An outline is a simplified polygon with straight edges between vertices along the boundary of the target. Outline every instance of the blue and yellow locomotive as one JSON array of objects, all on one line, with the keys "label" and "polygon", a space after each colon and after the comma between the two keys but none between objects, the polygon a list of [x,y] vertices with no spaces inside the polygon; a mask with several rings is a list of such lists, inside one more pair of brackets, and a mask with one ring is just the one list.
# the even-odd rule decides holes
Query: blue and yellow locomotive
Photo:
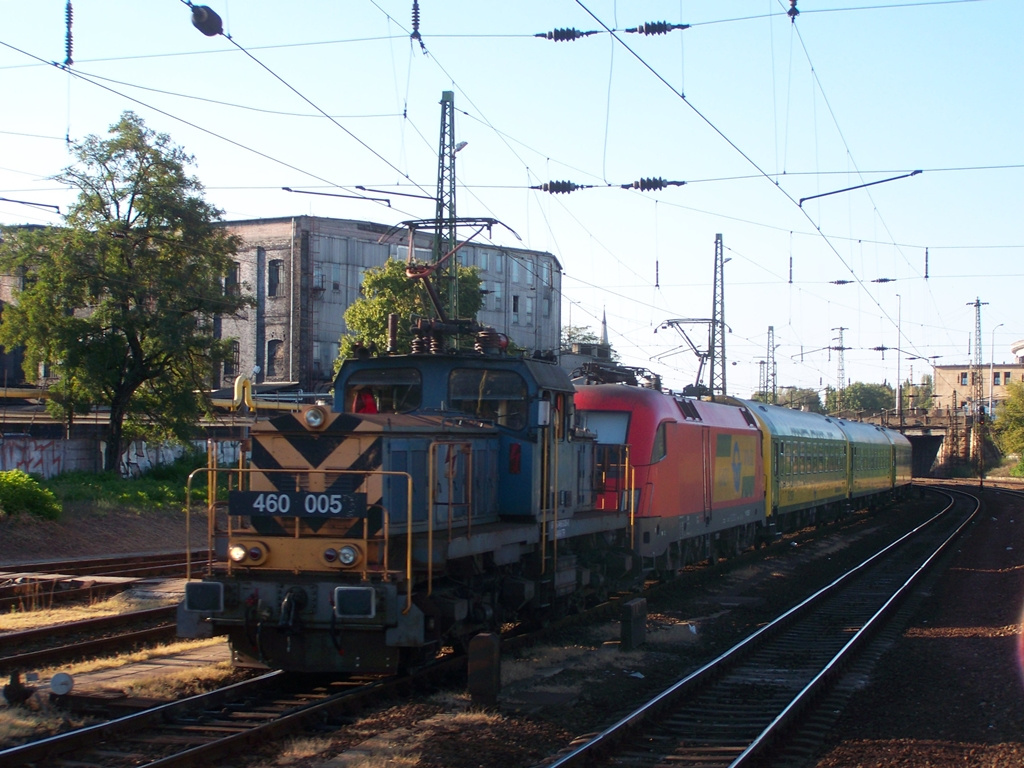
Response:
[{"label": "blue and yellow locomotive", "polygon": [[187,584],[180,634],[227,633],[236,664],[346,674],[391,671],[418,663],[446,645],[459,645],[476,632],[518,618],[558,611],[606,595],[609,588],[632,584],[639,575],[630,558],[627,509],[595,507],[594,437],[575,426],[573,384],[553,362],[506,356],[492,349],[480,354],[419,354],[346,360],[336,380],[334,407],[309,406],[259,422],[252,429],[248,467],[237,471],[242,489],[231,492],[222,532],[224,561],[210,561],[205,579]]}]

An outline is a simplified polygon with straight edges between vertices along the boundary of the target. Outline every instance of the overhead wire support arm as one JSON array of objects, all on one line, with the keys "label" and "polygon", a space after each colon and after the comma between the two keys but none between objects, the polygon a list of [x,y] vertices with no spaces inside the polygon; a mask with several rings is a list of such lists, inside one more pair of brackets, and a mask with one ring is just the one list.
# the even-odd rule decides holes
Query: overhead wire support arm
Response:
[{"label": "overhead wire support arm", "polygon": [[35,202],[18,200],[0,197],[0,202],[6,202],[29,206],[44,209],[53,209],[58,214],[60,214],[60,209],[58,205],[39,203]]},{"label": "overhead wire support arm", "polygon": [[280,188],[284,191],[295,193],[334,197],[350,199],[357,199],[384,203],[391,208],[391,200],[384,198],[376,198],[359,195],[350,195],[310,191],[293,189],[289,187]]},{"label": "overhead wire support arm", "polygon": [[800,198],[798,203],[801,208],[804,202],[810,200],[859,189],[868,187],[888,182],[915,176],[922,173],[922,170],[916,170],[910,173],[886,179],[876,181],[851,187],[811,196]]}]

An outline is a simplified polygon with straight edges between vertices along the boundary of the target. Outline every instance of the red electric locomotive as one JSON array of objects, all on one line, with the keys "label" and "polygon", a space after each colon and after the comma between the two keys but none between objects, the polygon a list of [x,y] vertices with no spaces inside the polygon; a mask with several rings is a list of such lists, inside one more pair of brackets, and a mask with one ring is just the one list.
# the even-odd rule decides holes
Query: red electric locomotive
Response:
[{"label": "red electric locomotive", "polygon": [[[634,551],[643,558],[644,568],[667,572],[704,559],[740,551],[765,537],[765,497],[760,432],[756,421],[746,408],[682,397],[647,388],[617,384],[578,385],[574,401],[583,424],[598,437],[597,457],[603,476],[601,500],[609,509],[621,506],[619,496],[625,488],[634,488],[630,506],[634,519]],[[628,444],[628,456],[622,456],[620,444]]]}]

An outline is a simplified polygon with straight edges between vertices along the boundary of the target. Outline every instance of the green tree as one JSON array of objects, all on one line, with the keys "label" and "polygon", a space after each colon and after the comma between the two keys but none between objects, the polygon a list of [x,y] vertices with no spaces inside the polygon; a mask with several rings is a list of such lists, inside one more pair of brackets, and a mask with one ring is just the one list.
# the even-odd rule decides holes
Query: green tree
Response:
[{"label": "green tree", "polygon": [[1024,457],[1024,385],[1020,382],[1009,382],[1006,388],[1007,395],[1006,399],[999,403],[996,409],[996,418],[990,423],[991,433],[996,444],[1004,454],[1016,454]]},{"label": "green tree", "polygon": [[595,344],[600,343],[600,337],[588,326],[580,326],[566,325],[561,328],[561,336],[560,340],[561,348],[565,351],[570,351],[574,343]]},{"label": "green tree", "polygon": [[[339,358],[335,363],[336,370],[344,358],[353,356],[357,343],[384,351],[388,342],[387,316],[393,313],[399,316],[397,347],[399,353],[410,353],[413,336],[411,329],[414,319],[421,317],[434,317],[435,313],[421,279],[410,279],[406,273],[406,262],[390,258],[383,266],[366,269],[362,285],[362,297],[351,304],[343,315],[349,332],[341,336]],[[460,267],[458,279],[458,306],[465,317],[475,317],[481,305],[480,280],[476,267]]]},{"label": "green tree", "polygon": [[932,400],[934,389],[932,374],[923,374],[921,378],[920,384],[915,385],[908,382],[904,385],[903,392],[903,402],[904,408],[917,408],[928,409],[932,407]]},{"label": "green tree", "polygon": [[893,388],[886,384],[869,384],[855,381],[842,390],[841,397],[839,392],[830,388],[826,396],[826,409],[828,413],[835,413],[841,410],[878,413],[895,408],[895,394]]},{"label": "green tree", "polygon": [[818,390],[784,386],[779,388],[777,396],[777,405],[784,407],[801,410],[805,410],[817,413],[825,413]]},{"label": "green tree", "polygon": [[23,346],[25,376],[33,380],[45,366],[66,415],[89,403],[110,408],[106,431],[105,469],[116,472],[124,442],[133,437],[184,440],[193,436],[197,417],[209,407],[207,391],[213,368],[226,354],[226,343],[213,337],[212,316],[233,313],[250,302],[234,290],[226,295],[222,282],[239,241],[214,223],[223,213],[203,200],[203,185],[184,170],[194,160],[164,134],[155,134],[135,113],[125,112],[105,140],[92,135],[73,147],[77,163],[54,178],[79,192],[61,227],[7,230],[0,251],[0,264],[7,273],[24,275],[24,285],[14,305],[6,307],[0,323],[0,343],[8,348]]}]

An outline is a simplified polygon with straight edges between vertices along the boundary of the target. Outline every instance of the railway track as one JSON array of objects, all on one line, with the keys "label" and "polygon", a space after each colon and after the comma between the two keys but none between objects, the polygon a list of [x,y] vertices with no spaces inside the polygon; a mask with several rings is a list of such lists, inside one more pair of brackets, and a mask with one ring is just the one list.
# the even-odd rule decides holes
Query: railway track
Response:
[{"label": "railway track", "polygon": [[[137,714],[88,729],[82,734],[69,733],[35,744],[0,752],[0,765],[156,765],[161,766],[214,764],[218,755],[235,754],[247,744],[254,745],[283,733],[293,736],[302,729],[301,722],[310,723],[313,730],[344,727],[345,714],[361,706],[366,696],[376,699],[387,694],[389,686],[408,685],[417,681],[406,679],[400,682],[372,681],[363,694],[349,688],[342,692],[315,686],[305,690],[290,689],[278,697],[264,697],[236,687],[226,694],[217,693],[162,706],[155,710]],[[463,657],[447,663],[447,671],[439,674],[465,674],[465,661]],[[614,601],[603,608],[606,614],[618,616],[621,612]],[[167,741],[182,745],[182,752],[168,753]],[[516,639],[508,638],[503,641],[503,649],[510,650],[518,643]],[[90,756],[88,744],[99,744],[100,753]],[[74,755],[74,762],[61,763],[61,755]],[[579,621],[582,617],[572,617],[565,624]],[[222,743],[220,737],[232,739],[228,744]],[[519,638],[520,642],[529,643],[531,639]],[[343,694],[346,700],[334,698]]]},{"label": "railway track", "polygon": [[[119,557],[82,560],[28,563],[0,570],[0,612],[12,610],[33,610],[51,607],[56,604],[92,600],[125,590],[142,579],[158,577],[186,577],[188,556],[184,553]],[[191,562],[193,574],[198,573],[197,555],[192,555]]]},{"label": "railway track", "polygon": [[280,737],[293,736],[305,729],[343,729],[352,714],[373,701],[396,695],[428,678],[452,674],[462,663],[452,659],[434,665],[411,678],[357,679],[328,683],[312,682],[281,672],[273,672],[218,690],[158,706],[89,727],[0,751],[0,766],[45,766],[49,768],[142,766],[165,768],[208,765]]},{"label": "railway track", "polygon": [[823,698],[916,586],[918,580],[972,519],[978,508],[977,498],[950,489],[948,508],[851,570],[797,606],[600,733],[581,742],[545,765],[549,768],[614,765],[635,768],[670,764],[674,767],[729,768],[759,764],[781,765],[786,748],[806,751],[811,746],[794,747],[789,737],[811,721],[812,706]]},{"label": "railway track", "polygon": [[85,657],[120,651],[145,644],[172,641],[176,636],[175,605],[36,628],[0,634],[0,677],[15,671],[42,665],[54,665]]}]

